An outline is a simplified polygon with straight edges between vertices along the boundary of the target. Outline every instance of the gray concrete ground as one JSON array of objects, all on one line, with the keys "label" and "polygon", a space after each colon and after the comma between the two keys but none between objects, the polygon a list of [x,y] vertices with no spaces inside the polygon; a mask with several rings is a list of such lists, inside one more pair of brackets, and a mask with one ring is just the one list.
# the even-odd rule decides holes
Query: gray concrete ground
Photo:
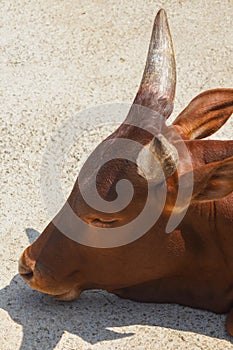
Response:
[{"label": "gray concrete ground", "polygon": [[[197,93],[210,88],[232,86],[232,48],[233,43],[232,28],[233,0],[205,0],[189,1],[181,0],[153,1],[75,0],[61,1],[2,0],[0,4],[1,10],[1,174],[1,215],[0,340],[0,350],[59,349],[67,350],[76,349],[187,349],[192,350],[203,349],[220,350],[233,349],[232,341],[224,329],[225,316],[174,305],[150,305],[121,300],[104,292],[92,291],[83,293],[79,300],[68,304],[54,301],[49,297],[29,289],[17,275],[17,261],[22,249],[35,239],[51,218],[45,209],[40,193],[40,169],[43,152],[53,131],[78,112],[88,107],[109,102],[131,102],[136,92],[143,69],[154,16],[159,8],[163,7],[167,10],[176,53],[178,80],[174,115],[184,107]],[[64,193],[68,193],[76,176],[77,162],[75,151],[81,155],[97,144],[106,132],[92,132],[92,139],[85,139],[73,146],[73,155],[67,155],[68,163],[64,165],[63,184]],[[218,138],[232,138],[232,118],[218,134]]]}]

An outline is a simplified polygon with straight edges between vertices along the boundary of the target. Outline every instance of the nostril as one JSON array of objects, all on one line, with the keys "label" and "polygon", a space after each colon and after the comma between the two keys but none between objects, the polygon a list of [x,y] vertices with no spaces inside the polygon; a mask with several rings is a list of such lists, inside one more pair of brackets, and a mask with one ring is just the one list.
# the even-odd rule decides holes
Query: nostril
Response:
[{"label": "nostril", "polygon": [[35,260],[30,257],[30,247],[24,251],[19,260],[18,267],[18,269],[19,273],[24,280],[25,281],[28,283],[33,279],[35,266]]},{"label": "nostril", "polygon": [[33,277],[33,272],[29,272],[31,273],[21,274],[21,275],[24,279],[29,280]]},{"label": "nostril", "polygon": [[18,270],[20,275],[24,278],[24,279],[29,280],[33,277],[33,271],[28,267],[23,264],[22,263],[20,260]]}]

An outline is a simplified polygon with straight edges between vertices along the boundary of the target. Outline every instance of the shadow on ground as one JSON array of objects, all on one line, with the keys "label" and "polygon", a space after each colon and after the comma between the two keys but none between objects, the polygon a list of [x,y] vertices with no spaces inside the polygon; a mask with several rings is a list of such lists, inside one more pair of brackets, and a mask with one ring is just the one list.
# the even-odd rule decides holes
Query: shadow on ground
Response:
[{"label": "shadow on ground", "polygon": [[[53,349],[60,340],[62,335],[65,331],[78,336],[88,343],[93,344],[106,340],[111,340],[134,336],[133,332],[119,333],[110,329],[112,327],[122,327],[138,325],[145,325],[153,327],[161,327],[170,328],[176,330],[187,331],[204,335],[211,337],[227,340],[231,342],[231,338],[225,333],[225,315],[216,315],[209,312],[182,307],[177,305],[159,304],[151,304],[139,303],[123,300],[113,295],[100,291],[85,291],[77,301],[67,303],[55,301],[49,297],[31,289],[17,275],[11,281],[11,283],[0,291],[0,307],[7,311],[12,319],[17,323],[23,326],[23,339],[21,345],[20,350],[27,350],[31,348]],[[34,241],[39,232],[29,228],[27,232],[30,242]]]}]

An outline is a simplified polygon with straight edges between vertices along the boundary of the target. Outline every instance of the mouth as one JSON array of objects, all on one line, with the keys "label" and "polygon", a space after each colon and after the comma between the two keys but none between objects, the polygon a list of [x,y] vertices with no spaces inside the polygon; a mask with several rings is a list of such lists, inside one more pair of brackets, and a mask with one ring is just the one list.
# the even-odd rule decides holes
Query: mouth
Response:
[{"label": "mouth", "polygon": [[54,288],[43,287],[37,284],[34,279],[32,273],[24,272],[21,269],[20,274],[21,278],[32,288],[38,291],[49,295],[56,300],[63,301],[72,301],[78,298],[82,291],[82,290],[77,287],[77,286],[72,288],[69,290],[60,294],[56,294],[51,290]]},{"label": "mouth", "polygon": [[[57,285],[56,281],[50,277],[45,279],[39,270],[35,268],[35,263],[33,267],[29,267],[23,262],[21,257],[19,261],[18,270],[21,277],[30,287],[38,291],[49,295],[56,300],[65,301],[72,301],[79,297],[82,291],[77,285],[73,285],[73,287],[69,289]],[[47,274],[48,276],[48,271]]]},{"label": "mouth", "polygon": [[53,299],[61,301],[72,301],[78,298],[80,295],[82,291],[77,288],[72,288],[72,289],[60,294],[53,294],[55,293],[50,290],[51,289],[39,287],[38,285],[34,285],[33,286],[32,281],[28,281],[27,277],[24,276],[26,275],[21,275],[21,276],[26,283],[32,288],[42,293],[50,295]]}]

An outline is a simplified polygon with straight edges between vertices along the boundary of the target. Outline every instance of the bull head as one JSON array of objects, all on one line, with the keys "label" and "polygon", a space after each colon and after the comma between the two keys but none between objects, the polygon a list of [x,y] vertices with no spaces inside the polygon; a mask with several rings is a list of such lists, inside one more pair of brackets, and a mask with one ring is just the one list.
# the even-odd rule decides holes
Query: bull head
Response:
[{"label": "bull head", "polygon": [[[196,140],[210,135],[216,131],[227,121],[233,110],[233,89],[217,89],[204,92],[195,98],[176,119],[171,127],[166,125],[166,120],[172,112],[176,80],[175,62],[172,42],[165,11],[161,9],[155,19],[144,74],[137,94],[128,115],[122,125],[111,135],[101,144],[90,158],[89,163],[92,169],[96,169],[100,158],[94,156],[100,151],[101,157],[113,150],[118,139],[129,140],[140,144],[141,148],[128,147],[124,149],[125,159],[116,157],[102,166],[95,179],[89,168],[82,170],[65,205],[36,241],[23,252],[19,264],[19,271],[22,277],[31,287],[62,300],[74,300],[83,290],[95,288],[104,289],[120,296],[143,301],[174,302],[221,312],[227,309],[229,302],[224,301],[213,303],[207,298],[205,292],[201,300],[189,297],[197,288],[199,293],[203,286],[192,285],[187,276],[200,270],[200,265],[193,263],[191,242],[195,240],[195,225],[190,218],[191,214],[202,220],[198,206],[220,199],[230,194],[233,189],[233,151],[232,142]],[[165,234],[167,223],[176,203],[178,187],[178,183],[181,179],[186,192],[190,188],[189,174],[194,174],[194,179],[188,211],[179,226],[169,234]],[[161,198],[165,184],[168,192],[161,213],[156,221],[140,238],[133,235],[139,225],[129,226],[143,209],[147,200],[148,192],[152,193],[149,202],[150,216],[160,204]],[[125,178],[133,185],[134,191],[130,202],[127,206],[111,212],[106,209],[117,199],[116,183]],[[114,229],[120,229],[119,237],[130,235],[130,243],[108,247],[105,244]],[[84,199],[84,194],[91,197],[95,187],[104,202],[103,207],[93,208]],[[89,244],[82,244],[75,239],[75,234],[85,234],[90,239]],[[191,162],[188,162],[179,145],[186,145]],[[75,220],[74,214],[85,223],[82,233]],[[224,225],[227,220],[220,208],[218,213]],[[204,222],[202,228],[207,235],[208,228]],[[104,235],[98,236],[98,229],[104,230]],[[181,201],[178,212],[184,209]],[[232,196],[229,208],[232,214]],[[124,203],[124,197],[128,193],[121,193]]]}]

